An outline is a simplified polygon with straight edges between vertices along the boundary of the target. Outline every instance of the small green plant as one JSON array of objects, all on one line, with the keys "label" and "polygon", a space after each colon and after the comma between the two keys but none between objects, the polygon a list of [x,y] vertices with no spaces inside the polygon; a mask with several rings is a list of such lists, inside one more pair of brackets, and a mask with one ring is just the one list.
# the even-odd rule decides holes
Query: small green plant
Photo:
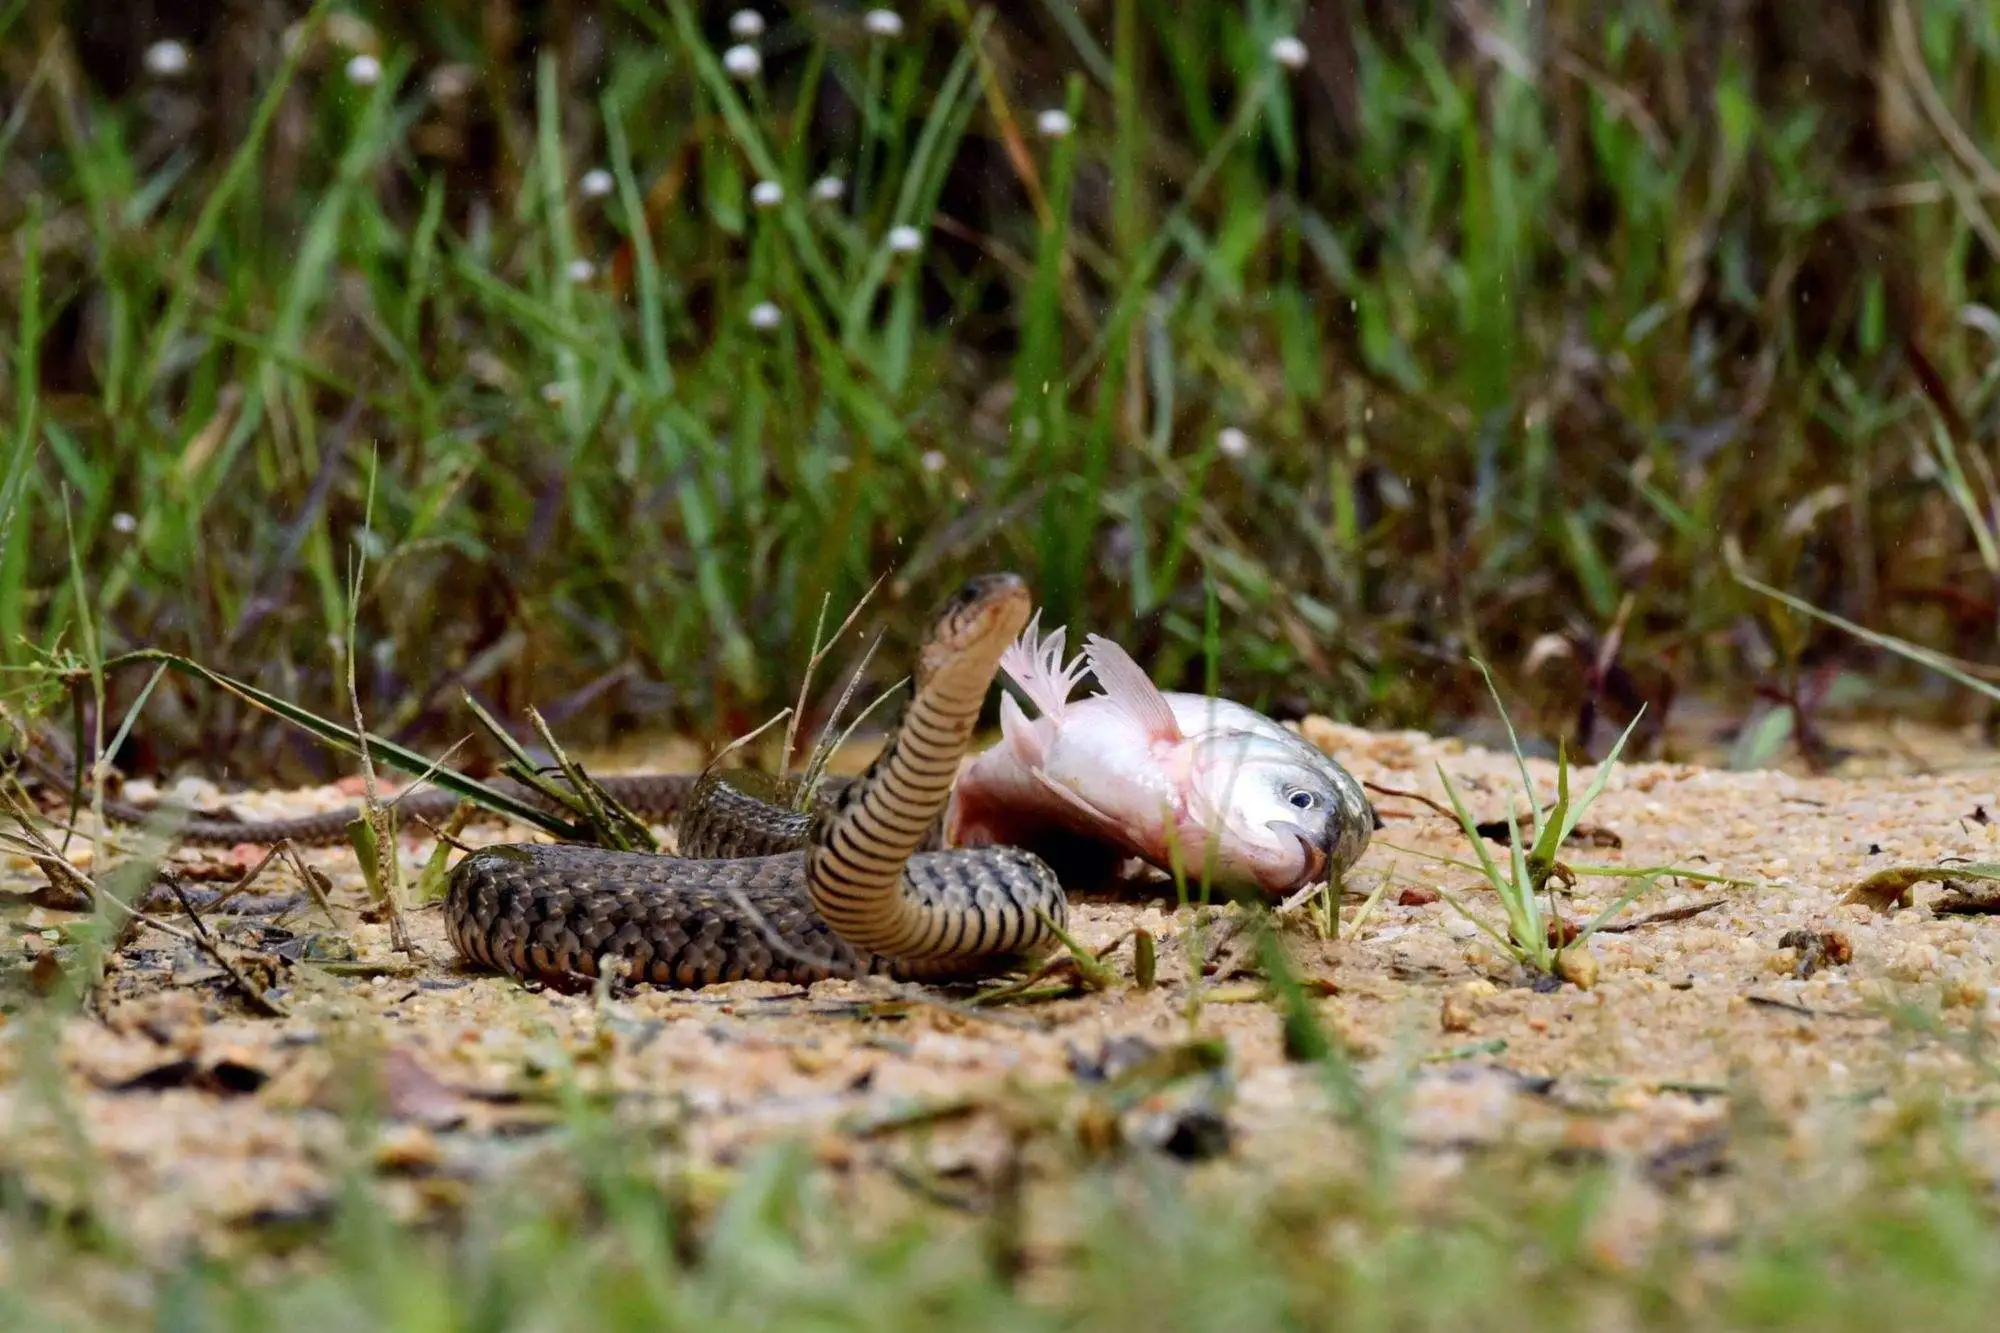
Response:
[{"label": "small green plant", "polygon": [[[1504,932],[1468,908],[1460,898],[1440,887],[1440,896],[1493,939],[1523,967],[1543,975],[1558,976],[1586,987],[1594,980],[1595,968],[1586,941],[1664,875],[1721,884],[1734,881],[1676,867],[1629,868],[1564,863],[1557,854],[1607,784],[1614,764],[1643,713],[1643,707],[1614,744],[1581,797],[1572,801],[1566,745],[1558,749],[1556,800],[1546,811],[1540,807],[1512,721],[1484,662],[1474,659],[1499,710],[1529,803],[1533,842],[1524,850],[1519,820],[1510,808],[1506,816],[1509,844],[1507,869],[1502,870],[1486,847],[1486,841],[1441,764],[1436,767],[1455,814],[1479,861],[1476,867],[1445,857],[1445,862],[1481,873],[1500,900],[1506,917]],[[1629,878],[1633,885],[1580,928],[1571,926],[1558,908],[1557,888],[1571,889],[1580,876]]]}]

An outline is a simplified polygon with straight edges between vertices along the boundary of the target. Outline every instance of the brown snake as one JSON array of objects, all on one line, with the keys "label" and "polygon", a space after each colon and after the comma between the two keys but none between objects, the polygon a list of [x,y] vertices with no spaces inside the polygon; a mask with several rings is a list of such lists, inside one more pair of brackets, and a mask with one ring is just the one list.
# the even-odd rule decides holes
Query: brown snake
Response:
[{"label": "brown snake", "polygon": [[[865,972],[928,980],[968,979],[1006,969],[1048,949],[1066,918],[1067,900],[1055,872],[1035,853],[1008,846],[941,851],[941,817],[1002,651],[1027,621],[1030,597],[1019,576],[997,573],[970,581],[943,609],[922,646],[911,697],[887,744],[860,778],[826,777],[811,815],[776,805],[744,775],[642,774],[596,778],[608,794],[649,823],[677,823],[679,855],[621,852],[573,844],[505,844],[468,853],[451,871],[444,910],[448,936],[464,959],[517,976],[568,987],[596,978],[603,962],[628,980],[684,987],[747,979],[799,982]],[[323,844],[344,840],[358,809],[283,820],[187,819],[174,828],[175,837],[196,844],[276,843]],[[459,802],[450,791],[426,789],[397,799],[400,815],[441,821]],[[563,814],[554,802],[524,785],[504,780],[494,785],[540,808]],[[137,823],[158,812],[107,801],[111,817]]]},{"label": "brown snake", "polygon": [[[665,856],[563,844],[512,844],[480,849],[461,858],[450,874],[444,912],[452,945],[467,960],[517,976],[565,985],[597,976],[603,963],[628,980],[687,987],[741,979],[805,982],[833,975],[882,973],[908,979],[968,979],[1012,967],[1048,949],[1068,912],[1063,887],[1046,862],[1018,847],[928,851],[1004,648],[1026,623],[1030,595],[1019,576],[997,573],[972,580],[944,607],[923,644],[905,712],[870,768],[804,817],[771,808],[778,851],[763,855]],[[757,831],[756,822],[724,817],[720,843],[708,846],[697,801],[686,851],[728,850],[729,829]]]}]

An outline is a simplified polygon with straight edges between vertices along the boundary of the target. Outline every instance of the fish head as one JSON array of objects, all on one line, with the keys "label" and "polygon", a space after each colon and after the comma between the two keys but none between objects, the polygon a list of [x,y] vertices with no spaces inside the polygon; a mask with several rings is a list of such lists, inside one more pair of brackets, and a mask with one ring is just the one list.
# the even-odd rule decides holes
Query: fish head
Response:
[{"label": "fish head", "polygon": [[1359,782],[1333,759],[1297,736],[1259,731],[1227,731],[1202,738],[1193,767],[1190,812],[1205,834],[1214,831],[1217,878],[1254,884],[1268,895],[1281,897],[1345,871],[1364,854],[1376,825],[1373,808]]}]

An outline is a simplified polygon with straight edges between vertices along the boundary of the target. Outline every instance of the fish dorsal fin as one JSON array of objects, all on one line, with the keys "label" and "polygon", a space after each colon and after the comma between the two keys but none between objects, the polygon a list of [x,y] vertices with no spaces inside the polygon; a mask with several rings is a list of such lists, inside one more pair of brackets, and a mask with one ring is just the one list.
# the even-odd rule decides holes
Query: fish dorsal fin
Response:
[{"label": "fish dorsal fin", "polygon": [[1100,636],[1092,635],[1086,638],[1084,655],[1105,696],[1143,728],[1150,739],[1178,741],[1184,738],[1168,700],[1142,669],[1121,646]]},{"label": "fish dorsal fin", "polygon": [[1066,664],[1062,661],[1067,627],[1058,627],[1044,637],[1039,632],[1040,608],[1016,640],[1003,651],[999,667],[1028,697],[1043,717],[1060,718],[1067,702],[1086,670],[1082,655]]}]

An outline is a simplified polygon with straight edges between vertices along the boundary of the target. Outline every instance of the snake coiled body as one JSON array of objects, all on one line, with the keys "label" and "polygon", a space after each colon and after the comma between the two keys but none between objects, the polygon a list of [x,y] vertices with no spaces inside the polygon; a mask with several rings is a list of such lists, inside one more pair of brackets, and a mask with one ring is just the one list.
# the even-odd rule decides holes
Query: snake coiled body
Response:
[{"label": "snake coiled body", "polygon": [[[605,964],[627,981],[695,987],[730,980],[810,981],[833,975],[872,973],[927,980],[971,979],[1015,966],[1047,950],[1066,919],[1066,898],[1054,871],[1033,853],[1009,847],[935,851],[936,829],[1003,649],[1026,621],[1029,597],[1019,577],[1003,574],[976,578],[945,606],[924,644],[905,714],[867,772],[838,787],[799,823],[775,825],[779,842],[804,843],[762,855],[663,856],[558,844],[508,844],[467,854],[450,873],[444,913],[451,944],[470,963],[562,986],[597,977]],[[687,850],[707,850],[698,832]]]}]

